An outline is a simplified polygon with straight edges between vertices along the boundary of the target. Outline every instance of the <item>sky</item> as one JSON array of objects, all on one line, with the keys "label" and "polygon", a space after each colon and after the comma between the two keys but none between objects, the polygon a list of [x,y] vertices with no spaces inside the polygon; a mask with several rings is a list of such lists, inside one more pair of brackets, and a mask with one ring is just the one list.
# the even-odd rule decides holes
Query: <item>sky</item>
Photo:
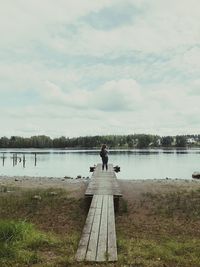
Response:
[{"label": "sky", "polygon": [[0,0],[0,136],[10,136],[14,135],[27,136],[44,134],[52,137],[65,136],[71,137],[76,136],[118,134],[148,133],[162,135],[191,134],[200,134],[200,0],[194,0],[55,0]]}]

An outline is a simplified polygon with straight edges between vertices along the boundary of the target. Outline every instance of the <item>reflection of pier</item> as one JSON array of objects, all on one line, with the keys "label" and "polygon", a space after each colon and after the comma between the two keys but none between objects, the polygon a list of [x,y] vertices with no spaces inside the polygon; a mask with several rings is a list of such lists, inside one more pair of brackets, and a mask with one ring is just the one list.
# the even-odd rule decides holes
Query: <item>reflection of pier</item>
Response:
[{"label": "reflection of pier", "polygon": [[[13,167],[21,163],[22,163],[23,168],[27,167],[26,166],[26,161],[27,161],[26,157],[26,153],[22,153],[18,154],[19,153],[13,153],[12,158],[11,156],[12,160],[12,163]],[[4,155],[6,154],[4,152],[1,158],[0,156],[1,159],[2,157],[2,165],[5,166],[5,160],[8,158]],[[34,166],[38,165],[37,164],[37,153],[34,153]]]}]

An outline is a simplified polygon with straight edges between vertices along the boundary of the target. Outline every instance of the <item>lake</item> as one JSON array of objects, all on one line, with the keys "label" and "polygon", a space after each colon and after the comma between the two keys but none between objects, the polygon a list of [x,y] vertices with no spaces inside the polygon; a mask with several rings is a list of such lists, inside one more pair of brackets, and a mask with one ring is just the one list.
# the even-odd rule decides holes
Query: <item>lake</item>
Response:
[{"label": "lake", "polygon": [[[66,176],[75,177],[79,175],[86,177],[92,175],[89,172],[89,167],[101,162],[98,150],[69,150],[47,149],[0,149],[0,175],[23,176],[38,176],[61,177]],[[131,150],[109,150],[109,162],[121,167],[121,172],[116,175],[120,179],[163,179],[168,178],[191,179],[193,171],[200,171],[200,149],[187,149],[183,150],[173,149],[164,150],[160,149],[144,149],[142,150],[135,149]],[[17,160],[13,160],[13,153],[17,153]],[[37,156],[37,160],[35,161],[35,152]],[[23,154],[25,156],[25,160],[23,163]]]}]

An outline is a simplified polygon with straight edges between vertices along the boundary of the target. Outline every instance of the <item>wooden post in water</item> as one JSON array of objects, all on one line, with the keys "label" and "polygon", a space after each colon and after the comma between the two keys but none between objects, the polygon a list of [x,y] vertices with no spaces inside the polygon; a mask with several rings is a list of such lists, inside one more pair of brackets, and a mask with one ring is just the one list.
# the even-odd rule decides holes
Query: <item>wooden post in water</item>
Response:
[{"label": "wooden post in water", "polygon": [[36,167],[37,163],[37,154],[35,152],[35,159],[34,164]]},{"label": "wooden post in water", "polygon": [[13,154],[13,168],[15,165],[15,154]]},{"label": "wooden post in water", "polygon": [[3,159],[2,157],[3,161],[3,165],[4,167],[5,160],[5,156],[3,152]]},{"label": "wooden post in water", "polygon": [[15,165],[17,165],[17,152],[15,155]]},{"label": "wooden post in water", "polygon": [[23,154],[23,168],[25,168],[25,164],[26,160],[25,158],[25,154]]}]

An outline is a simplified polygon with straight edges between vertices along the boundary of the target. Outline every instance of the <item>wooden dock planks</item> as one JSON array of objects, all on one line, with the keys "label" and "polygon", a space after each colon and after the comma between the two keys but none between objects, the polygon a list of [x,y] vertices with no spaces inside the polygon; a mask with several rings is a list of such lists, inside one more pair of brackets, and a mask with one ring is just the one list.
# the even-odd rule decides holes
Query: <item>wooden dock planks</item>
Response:
[{"label": "wooden dock planks", "polygon": [[98,198],[96,197],[98,196],[94,196],[92,200],[92,201],[88,214],[83,230],[81,239],[79,243],[79,246],[77,251],[76,256],[77,261],[81,261],[85,259],[87,251],[91,231],[94,219],[95,212]]},{"label": "wooden dock planks", "polygon": [[99,234],[98,245],[97,250],[96,261],[105,261],[107,254],[107,245],[108,227],[108,195],[103,195],[103,199],[102,212],[100,225]]},{"label": "wooden dock planks", "polygon": [[98,196],[97,204],[95,212],[95,214],[91,231],[88,246],[86,257],[86,260],[89,261],[95,261],[96,259],[97,249],[98,245],[99,231],[101,219],[102,206],[103,196],[101,195]]},{"label": "wooden dock planks", "polygon": [[94,195],[88,215],[86,221],[83,231],[82,235],[76,255],[76,261],[91,261],[95,262],[95,261],[99,262],[108,261],[117,261],[117,251],[116,238],[115,223],[114,210],[113,195]]},{"label": "wooden dock planks", "polygon": [[116,175],[113,169],[113,165],[111,164],[108,165],[108,170],[106,171],[107,170],[102,171],[101,164],[98,164],[96,167],[94,172],[91,178],[91,180],[85,193],[85,196],[92,196],[96,194],[107,195],[112,195],[118,197],[122,196],[121,191],[118,184]]},{"label": "wooden dock planks", "polygon": [[85,196],[89,196],[93,198],[91,204],[82,234],[82,235],[76,255],[76,261],[91,261],[96,262],[113,261],[111,262],[117,261],[117,253],[116,234],[115,223],[114,202],[114,198],[122,196],[120,189],[118,185],[116,175],[113,169],[113,165],[109,164],[107,172],[106,170],[102,171],[101,164],[98,164],[95,169],[88,187],[85,193]]},{"label": "wooden dock planks", "polygon": [[113,197],[111,196],[109,196],[108,205],[108,240],[108,256],[110,261],[117,261],[117,250],[116,237],[115,220],[114,208]]}]

